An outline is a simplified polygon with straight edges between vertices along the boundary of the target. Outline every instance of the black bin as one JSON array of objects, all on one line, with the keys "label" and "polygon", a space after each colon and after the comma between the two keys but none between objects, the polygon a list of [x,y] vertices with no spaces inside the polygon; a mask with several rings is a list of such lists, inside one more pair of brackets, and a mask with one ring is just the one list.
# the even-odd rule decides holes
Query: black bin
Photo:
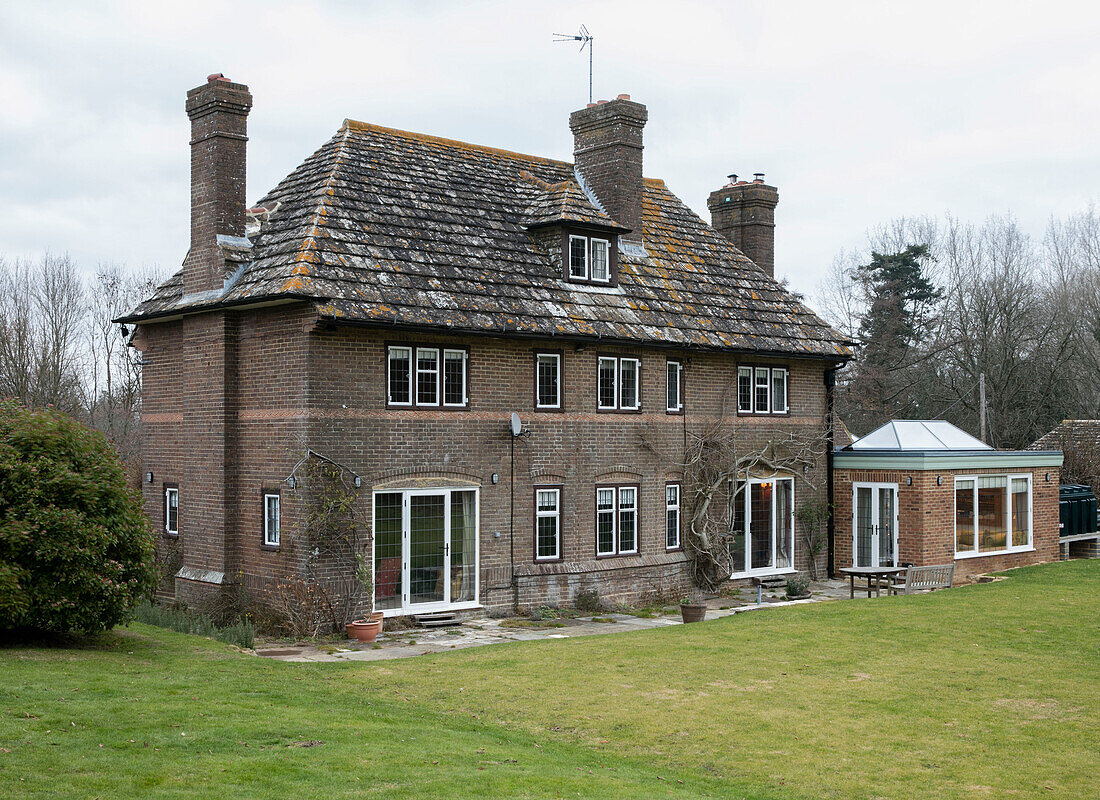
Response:
[{"label": "black bin", "polygon": [[1089,485],[1064,484],[1059,486],[1059,500],[1060,536],[1065,537],[1097,532],[1097,499]]}]

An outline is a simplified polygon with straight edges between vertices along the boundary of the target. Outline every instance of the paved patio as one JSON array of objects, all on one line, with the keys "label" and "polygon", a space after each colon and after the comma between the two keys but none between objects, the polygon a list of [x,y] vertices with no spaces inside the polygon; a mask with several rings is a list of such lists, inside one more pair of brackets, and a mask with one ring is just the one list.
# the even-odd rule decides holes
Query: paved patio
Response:
[{"label": "paved patio", "polygon": [[[351,640],[328,643],[258,647],[257,654],[279,660],[297,662],[370,661],[404,658],[513,641],[529,641],[609,634],[679,625],[683,624],[678,611],[649,618],[610,612],[599,612],[579,617],[537,621],[526,618],[472,620],[458,626],[431,629],[419,628],[383,633],[374,644],[364,644]],[[707,600],[707,620],[758,610],[841,599],[848,600],[848,582],[838,580],[827,580],[811,583],[812,596],[806,600],[784,601],[776,594],[764,594],[759,605],[755,588],[744,588],[740,592]]]}]

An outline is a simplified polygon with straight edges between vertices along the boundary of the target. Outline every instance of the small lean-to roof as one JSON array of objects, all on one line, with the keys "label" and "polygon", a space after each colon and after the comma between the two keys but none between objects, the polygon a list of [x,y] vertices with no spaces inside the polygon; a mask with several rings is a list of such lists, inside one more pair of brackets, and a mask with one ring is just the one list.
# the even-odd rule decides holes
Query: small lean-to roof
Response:
[{"label": "small lean-to roof", "polygon": [[251,233],[251,260],[213,301],[184,297],[178,273],[122,321],[139,322],[215,306],[303,299],[313,302],[320,317],[346,323],[547,338],[558,337],[756,352],[842,361],[851,356],[848,342],[690,210],[659,180],[643,180],[643,251],[620,252],[619,283],[611,288],[566,282],[560,266],[527,229],[541,225],[573,223],[623,229],[585,195],[569,163],[346,120],[340,131],[258,203],[265,210],[259,230]]},{"label": "small lean-to roof", "polygon": [[992,447],[944,420],[892,420],[849,445],[847,449],[856,450],[935,451],[962,451],[993,450]]}]

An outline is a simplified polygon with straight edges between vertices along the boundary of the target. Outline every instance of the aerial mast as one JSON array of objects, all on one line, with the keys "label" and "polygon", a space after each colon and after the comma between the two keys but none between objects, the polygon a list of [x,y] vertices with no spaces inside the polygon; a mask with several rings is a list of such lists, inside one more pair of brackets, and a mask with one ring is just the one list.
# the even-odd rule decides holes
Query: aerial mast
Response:
[{"label": "aerial mast", "polygon": [[578,34],[574,35],[554,33],[555,42],[576,41],[581,41],[579,52],[583,51],[587,47],[589,51],[589,103],[593,103],[593,66],[594,36],[591,34],[583,23],[580,27]]}]

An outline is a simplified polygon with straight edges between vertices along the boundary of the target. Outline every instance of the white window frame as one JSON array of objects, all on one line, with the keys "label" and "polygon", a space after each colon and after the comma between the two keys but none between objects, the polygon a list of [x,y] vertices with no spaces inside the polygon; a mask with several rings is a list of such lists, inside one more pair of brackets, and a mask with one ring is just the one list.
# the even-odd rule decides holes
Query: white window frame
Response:
[{"label": "white window frame", "polygon": [[[415,364],[414,397],[415,405],[422,407],[439,407],[441,399],[441,384],[442,358],[440,348],[434,347],[416,347]],[[421,375],[428,375],[434,373],[435,381],[435,400],[431,402],[421,402],[419,392]],[[434,353],[435,359],[435,370],[422,370],[420,366],[421,353]]]},{"label": "white window frame", "polygon": [[[590,251],[588,264],[590,279],[594,282],[608,284],[611,282],[611,259],[610,240],[598,238],[589,238]],[[603,245],[605,277],[601,278],[596,276],[595,271],[595,249],[597,244]]]},{"label": "white window frame", "polygon": [[[623,357],[625,358],[619,358],[617,367],[619,387],[618,394],[619,406],[620,410],[636,411],[641,409],[641,360],[637,358]],[[623,396],[622,384],[624,374],[623,365],[631,362],[634,366],[634,377],[635,381],[634,392],[634,405],[625,405],[622,400]]]},{"label": "white window frame", "polygon": [[[535,528],[534,555],[536,561],[552,561],[561,560],[561,491],[560,487],[535,486],[535,515],[536,519]],[[555,522],[555,551],[553,556],[539,555],[539,523],[541,519],[553,518]],[[555,500],[553,511],[544,511],[540,509],[539,495],[543,493],[553,493]]]},{"label": "white window frame", "polygon": [[[756,367],[754,370],[754,383],[753,400],[755,413],[762,414],[768,414],[771,410],[771,370],[767,367]],[[765,389],[767,397],[766,407],[761,409],[757,398],[760,387],[761,389],[760,378],[763,374],[765,381],[762,387]]]},{"label": "white window frame", "polygon": [[[623,555],[637,555],[640,550],[640,488],[638,484],[624,484],[620,485],[596,485],[596,553],[598,557],[609,557]],[[612,520],[612,550],[600,551],[598,527],[601,513],[610,513]],[[621,536],[621,515],[625,511],[634,513],[634,547],[629,550],[622,549]],[[599,496],[601,491],[610,491],[612,495],[612,508],[601,511],[599,505]],[[633,493],[633,506],[623,509],[621,501],[621,494],[624,489]]]},{"label": "white window frame", "polygon": [[[263,507],[264,521],[264,542],[265,546],[276,547],[280,546],[281,518],[281,495],[277,493],[264,493],[264,503]],[[270,526],[269,504],[272,499],[276,504],[275,511],[276,515],[274,532],[271,531]]]},{"label": "white window frame", "polygon": [[[179,536],[179,491],[178,487],[164,487],[164,508],[165,512],[164,519],[164,523],[165,533],[170,536]],[[171,507],[170,498],[175,497],[176,525],[174,529],[170,527],[171,521]]]},{"label": "white window frame", "polygon": [[[683,411],[683,364],[678,360],[670,359],[666,361],[666,411],[672,413],[677,413]],[[670,387],[670,375],[675,373],[676,387],[676,399],[674,405],[669,405],[668,400]]]},{"label": "white window frame", "polygon": [[[468,367],[467,363],[468,355],[467,350],[449,348],[442,350],[442,357],[440,363],[440,387],[439,398],[444,407],[457,408],[462,408],[468,405],[467,376]],[[450,403],[446,401],[447,380],[446,375],[446,365],[448,357],[458,355],[461,362],[461,403]]]},{"label": "white window frame", "polygon": [[[789,413],[789,371],[785,368],[777,368],[770,368],[769,385],[769,400],[771,407],[771,414],[781,415]],[[775,380],[777,375],[782,375],[783,393],[783,399],[784,403],[783,408],[777,408],[775,402],[775,391],[774,393]]]},{"label": "white window frame", "polygon": [[[734,569],[731,578],[739,578],[748,576],[795,573],[797,539],[794,526],[795,490],[795,478],[787,474],[773,474],[766,477],[752,477],[731,482],[733,486],[731,493],[733,504],[737,501],[735,493],[737,483],[744,484],[741,499],[743,503],[745,544],[745,562],[742,569]],[[773,566],[755,569],[751,568],[751,527],[752,523],[751,494],[751,486],[755,484],[774,483],[779,481],[789,481],[791,485],[791,506],[789,519],[791,566],[778,568]],[[770,531],[772,560],[774,564],[777,551],[778,519],[776,511],[779,492],[773,487],[770,512],[772,523]],[[731,514],[736,513],[731,508]]]},{"label": "white window frame", "polygon": [[[682,490],[679,482],[671,482],[665,484],[665,550],[678,550],[682,547],[681,538],[681,514]],[[669,526],[668,521],[670,512],[675,512],[675,544],[669,544]],[[675,490],[675,498],[674,503],[670,498],[671,490]]]},{"label": "white window frame", "polygon": [[[754,412],[755,382],[753,368],[748,366],[739,366],[738,371],[737,391],[738,413],[749,414]],[[741,405],[741,381],[743,377],[748,377],[749,387],[749,403],[747,408]]]},{"label": "white window frame", "polygon": [[[590,270],[589,264],[588,237],[569,234],[569,247],[567,255],[567,273],[569,278],[575,280],[589,280]],[[573,243],[575,240],[580,241],[584,244],[584,271],[583,275],[578,275],[573,272],[573,263],[572,259],[573,251]]]},{"label": "white window frame", "polygon": [[[955,549],[954,557],[956,560],[994,556],[1009,553],[1034,551],[1034,514],[1033,510],[1034,494],[1033,477],[1031,473],[977,473],[955,476],[952,508]],[[1012,543],[1012,480],[1017,479],[1026,479],[1028,488],[1028,540],[1026,545],[1009,544],[1006,548],[992,551],[979,551],[980,529],[978,511],[978,478],[1000,478],[1005,478],[1006,541]],[[974,522],[973,539],[973,549],[958,551],[957,506],[957,495],[959,482],[973,481],[973,518]]]},{"label": "white window frame", "polygon": [[[560,353],[542,352],[537,352],[535,356],[535,401],[537,409],[560,409],[562,405],[561,401],[562,393],[562,358]],[[553,359],[555,364],[555,372],[557,378],[555,400],[553,404],[548,405],[540,402],[542,394],[541,389],[541,363],[543,359]]]},{"label": "white window frame", "polygon": [[[412,407],[415,403],[416,347],[404,345],[392,345],[387,348],[387,358],[386,385],[387,405],[397,407]],[[406,403],[393,401],[391,376],[392,370],[392,361],[395,351],[404,351],[407,355],[409,367],[408,389],[409,399]]]},{"label": "white window frame", "polygon": [[[599,356],[597,366],[597,405],[599,410],[617,410],[619,407],[619,358],[612,356]],[[602,401],[601,385],[603,369],[603,364],[610,361],[613,365],[613,390],[614,396],[612,405],[604,405]]]}]

